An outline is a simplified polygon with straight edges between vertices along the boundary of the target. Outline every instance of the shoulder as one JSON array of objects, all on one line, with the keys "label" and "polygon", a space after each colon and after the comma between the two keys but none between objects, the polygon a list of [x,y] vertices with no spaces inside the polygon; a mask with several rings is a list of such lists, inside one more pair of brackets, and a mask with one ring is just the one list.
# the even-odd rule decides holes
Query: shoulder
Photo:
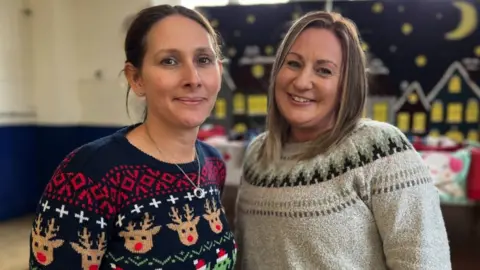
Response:
[{"label": "shoulder", "polygon": [[106,164],[106,161],[110,160],[117,155],[120,150],[117,138],[120,134],[119,133],[124,130],[121,129],[114,133],[97,139],[84,144],[69,152],[60,163],[57,168],[56,172],[62,171],[67,172],[82,172],[87,174],[91,174],[93,168],[101,170],[102,164]]},{"label": "shoulder", "polygon": [[386,151],[390,149],[396,152],[404,150],[409,150],[413,148],[406,136],[396,127],[388,123],[366,119],[362,119],[349,136],[349,140],[360,148],[365,147],[369,148],[372,147],[382,149]]},{"label": "shoulder", "polygon": [[197,144],[205,158],[208,159],[216,159],[223,160],[223,158],[221,154],[218,149],[211,145],[199,140],[197,140]]},{"label": "shoulder", "polygon": [[214,170],[215,171],[225,171],[225,169],[226,165],[223,157],[219,150],[213,146],[206,143],[198,140],[197,144],[201,152],[199,157],[204,159],[204,163],[206,167]]},{"label": "shoulder", "polygon": [[404,134],[396,127],[387,123],[370,120],[362,119],[348,136],[326,156],[326,159],[321,158],[315,159],[315,164],[322,167],[327,166],[325,170],[329,171],[329,167],[336,168],[339,174],[342,172],[346,172],[359,167],[384,166],[388,164],[402,164],[405,159],[418,160],[417,154],[412,145]]}]

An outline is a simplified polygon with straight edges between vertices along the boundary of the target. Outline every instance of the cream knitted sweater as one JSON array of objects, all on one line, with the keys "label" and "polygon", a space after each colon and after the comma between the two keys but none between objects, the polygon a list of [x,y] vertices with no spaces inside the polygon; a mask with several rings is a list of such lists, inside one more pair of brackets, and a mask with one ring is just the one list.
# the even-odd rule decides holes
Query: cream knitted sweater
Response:
[{"label": "cream knitted sweater", "polygon": [[449,246],[437,191],[428,172],[419,155],[401,132],[391,125],[369,120],[362,120],[352,134],[330,153],[290,166],[287,158],[297,151],[302,151],[306,146],[301,143],[285,145],[282,162],[265,168],[260,166],[256,160],[261,143],[265,138],[265,133],[257,137],[249,147],[245,161],[242,183],[238,193],[236,228],[242,269],[253,270],[313,269],[352,270],[410,269],[433,270],[451,269]]}]

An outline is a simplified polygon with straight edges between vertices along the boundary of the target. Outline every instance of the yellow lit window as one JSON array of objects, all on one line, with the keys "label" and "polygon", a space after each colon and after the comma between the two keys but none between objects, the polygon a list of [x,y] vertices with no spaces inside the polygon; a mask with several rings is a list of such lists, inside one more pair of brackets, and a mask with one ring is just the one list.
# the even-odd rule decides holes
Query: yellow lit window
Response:
[{"label": "yellow lit window", "polygon": [[441,101],[435,101],[432,106],[431,111],[431,121],[434,123],[439,123],[443,121],[443,105]]},{"label": "yellow lit window", "polygon": [[226,115],[226,106],[227,108],[226,100],[223,98],[219,98],[216,100],[215,109],[215,117],[218,119],[225,119]]},{"label": "yellow lit window", "polygon": [[418,133],[424,133],[426,129],[426,116],[424,112],[415,112],[413,118],[413,132]]},{"label": "yellow lit window", "polygon": [[463,142],[464,137],[462,133],[460,131],[456,130],[451,130],[446,133],[446,136],[454,141],[459,143]]},{"label": "yellow lit window", "polygon": [[441,137],[440,136],[440,132],[438,130],[434,129],[433,129],[429,132],[429,136],[435,138]]},{"label": "yellow lit window", "polygon": [[461,80],[459,76],[457,74],[450,79],[448,87],[450,93],[460,93],[461,91]]},{"label": "yellow lit window", "polygon": [[397,116],[397,127],[403,132],[408,132],[410,128],[410,114],[406,112],[399,112]]},{"label": "yellow lit window", "polygon": [[245,112],[245,96],[241,93],[236,93],[233,98],[233,110],[234,114],[244,114]]},{"label": "yellow lit window", "polygon": [[479,132],[476,130],[472,130],[470,131],[469,131],[467,136],[468,140],[476,142],[480,141],[479,140]]},{"label": "yellow lit window", "polygon": [[479,122],[479,108],[478,101],[474,99],[470,99],[467,104],[466,111],[466,116],[465,118],[466,122],[471,123],[475,123]]},{"label": "yellow lit window", "polygon": [[447,109],[447,122],[450,123],[461,123],[462,121],[463,111],[463,107],[461,103],[455,102],[451,102],[453,103],[449,103]]},{"label": "yellow lit window", "polygon": [[388,120],[388,104],[385,102],[378,102],[380,103],[375,103],[373,107],[373,120],[384,122],[387,122]]}]

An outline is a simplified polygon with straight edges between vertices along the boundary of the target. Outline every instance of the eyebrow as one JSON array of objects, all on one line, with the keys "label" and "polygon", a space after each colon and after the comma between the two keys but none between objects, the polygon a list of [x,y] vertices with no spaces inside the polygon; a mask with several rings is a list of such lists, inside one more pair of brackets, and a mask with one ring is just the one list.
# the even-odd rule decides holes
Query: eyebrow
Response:
[{"label": "eyebrow", "polygon": [[[318,64],[330,64],[336,67],[337,69],[338,67],[338,65],[334,62],[330,60],[326,59],[320,59],[315,62]],[[292,54],[298,57],[303,60],[304,58],[301,54],[294,52],[291,51],[287,54]]]},{"label": "eyebrow", "polygon": [[[180,50],[173,48],[168,48],[164,49],[160,49],[153,55],[156,56],[162,53],[176,54],[180,54],[181,52]],[[199,47],[195,49],[196,54],[197,53],[214,53],[212,49],[208,47]]]}]

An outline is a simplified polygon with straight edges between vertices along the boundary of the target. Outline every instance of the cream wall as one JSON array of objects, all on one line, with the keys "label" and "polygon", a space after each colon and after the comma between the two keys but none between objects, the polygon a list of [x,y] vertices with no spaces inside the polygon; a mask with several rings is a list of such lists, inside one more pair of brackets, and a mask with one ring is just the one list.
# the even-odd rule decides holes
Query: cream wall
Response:
[{"label": "cream wall", "polygon": [[35,102],[32,89],[32,59],[31,24],[29,18],[22,12],[26,5],[22,1],[6,0],[0,0],[0,124],[17,124],[30,123],[34,122]]},{"label": "cream wall", "polygon": [[111,126],[128,124],[137,118],[133,112],[133,119],[128,118],[125,107],[126,84],[121,72],[124,63],[123,42],[126,33],[125,20],[140,9],[151,5],[164,4],[179,4],[179,0],[154,1],[148,0],[0,0],[0,66],[0,124],[37,123],[41,125],[90,125]]},{"label": "cream wall", "polygon": [[149,6],[151,1],[143,0],[30,0],[29,4],[32,11],[33,53],[33,79],[35,102],[37,106],[37,120],[39,124],[56,125],[73,125],[77,124],[96,125],[123,125],[131,122],[125,112],[124,99],[126,90],[120,72],[123,66],[124,57],[122,47],[125,30],[123,26],[125,19],[140,9]]}]

